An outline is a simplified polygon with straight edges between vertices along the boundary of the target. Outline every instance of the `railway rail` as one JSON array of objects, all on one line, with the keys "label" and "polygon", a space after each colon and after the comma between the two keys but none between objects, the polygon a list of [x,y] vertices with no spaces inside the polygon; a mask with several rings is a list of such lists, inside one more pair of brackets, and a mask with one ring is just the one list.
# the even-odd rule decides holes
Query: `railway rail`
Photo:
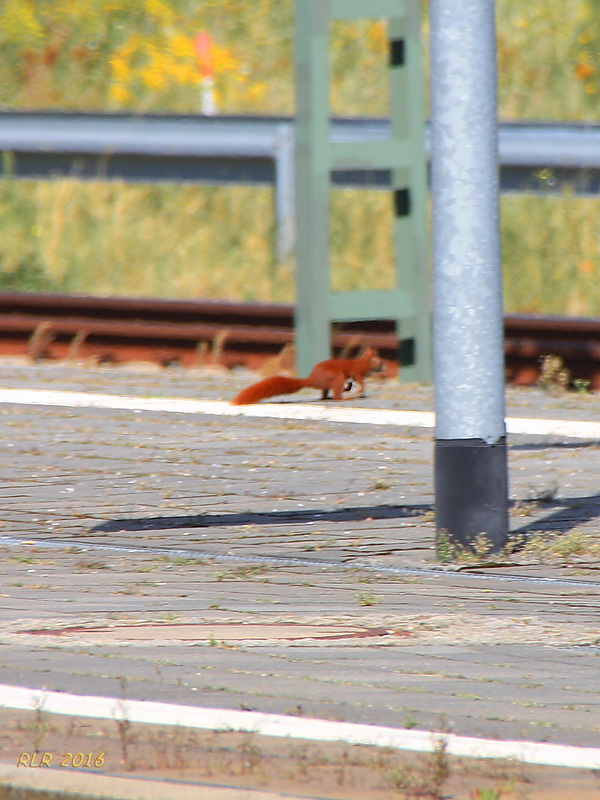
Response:
[{"label": "railway rail", "polygon": [[[35,361],[42,359],[116,363],[135,360],[153,361],[165,365],[217,365],[229,368],[243,366],[256,369],[294,344],[294,310],[292,305],[236,302],[215,300],[199,301],[58,295],[0,292],[0,355],[23,356]],[[542,364],[547,357],[555,356],[555,370],[568,370],[570,381],[587,380],[591,389],[600,390],[600,319],[557,317],[509,314],[504,317],[506,370],[507,381],[520,385],[531,385],[540,380]],[[399,343],[393,320],[335,324],[333,332],[333,346],[337,352],[365,346],[377,347],[389,364],[391,375],[402,369],[398,362]]]}]

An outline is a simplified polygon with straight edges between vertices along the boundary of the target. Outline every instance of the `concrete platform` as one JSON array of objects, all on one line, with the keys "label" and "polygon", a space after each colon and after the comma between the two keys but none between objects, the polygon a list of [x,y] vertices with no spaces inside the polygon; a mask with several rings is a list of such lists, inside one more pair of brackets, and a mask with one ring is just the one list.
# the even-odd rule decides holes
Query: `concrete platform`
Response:
[{"label": "concrete platform", "polygon": [[[598,467],[599,441],[522,434],[510,437],[510,477],[513,531],[553,534],[553,544],[484,565],[464,561],[441,569],[433,553],[432,432],[424,428],[304,420],[217,416],[104,408],[77,408],[0,404],[0,446],[4,454],[0,498],[0,683],[79,693],[308,716],[398,727],[433,729],[441,725],[463,735],[600,747],[600,572]],[[229,399],[250,377],[176,371],[159,371],[0,364],[0,387],[32,390],[53,389],[132,396]],[[508,390],[509,414],[540,419],[599,420],[600,400],[592,395],[553,394],[531,390]],[[373,382],[359,407],[431,411],[430,388]],[[315,404],[309,391],[294,400]],[[393,632],[379,635],[345,635],[376,630]]]}]

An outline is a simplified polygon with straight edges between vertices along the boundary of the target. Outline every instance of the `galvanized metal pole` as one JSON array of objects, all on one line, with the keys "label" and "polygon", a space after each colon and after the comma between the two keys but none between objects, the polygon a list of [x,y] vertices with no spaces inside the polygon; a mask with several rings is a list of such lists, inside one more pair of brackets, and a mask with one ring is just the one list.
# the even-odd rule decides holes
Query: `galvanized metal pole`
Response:
[{"label": "galvanized metal pole", "polygon": [[450,543],[471,547],[482,533],[493,551],[506,545],[508,530],[508,486],[505,429],[502,289],[499,226],[496,81],[494,0],[430,0],[431,54],[431,116],[433,232],[433,316],[436,429],[435,464],[436,524],[439,545],[448,539]]}]

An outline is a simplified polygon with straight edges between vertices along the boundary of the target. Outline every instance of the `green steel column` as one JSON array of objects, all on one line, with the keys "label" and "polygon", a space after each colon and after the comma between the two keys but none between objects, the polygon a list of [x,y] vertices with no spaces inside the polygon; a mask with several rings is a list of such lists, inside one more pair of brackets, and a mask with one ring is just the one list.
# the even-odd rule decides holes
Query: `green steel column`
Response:
[{"label": "green steel column", "polygon": [[329,198],[330,178],[329,155],[329,5],[327,0],[296,0],[296,74],[297,100],[295,134],[296,138],[296,199],[296,302],[295,335],[298,373],[306,376],[314,364],[330,356],[329,263]]},{"label": "green steel column", "polygon": [[[427,199],[420,34],[420,0],[296,0],[296,219],[297,223],[296,268],[296,342],[298,371],[305,375],[314,364],[330,355],[331,323],[336,321],[395,319],[401,343],[401,380],[429,380],[431,376],[429,279],[426,236],[426,203]],[[331,172],[336,169],[390,170],[392,175],[392,200],[394,204],[395,286],[387,291],[330,292],[329,203]],[[332,19],[351,20],[365,18],[389,19],[391,135],[390,141],[330,142],[329,85],[329,24]]]},{"label": "green steel column", "polygon": [[408,169],[394,169],[392,177],[394,196],[395,221],[394,225],[396,288],[410,294],[411,313],[402,317],[398,311],[397,329],[400,340],[401,381],[431,381],[432,375],[430,277],[427,236],[427,169],[424,137],[423,78],[421,32],[421,10],[419,2],[407,3],[404,18],[391,18],[389,25],[390,51],[390,101],[392,138],[396,143],[405,142],[409,152]]}]

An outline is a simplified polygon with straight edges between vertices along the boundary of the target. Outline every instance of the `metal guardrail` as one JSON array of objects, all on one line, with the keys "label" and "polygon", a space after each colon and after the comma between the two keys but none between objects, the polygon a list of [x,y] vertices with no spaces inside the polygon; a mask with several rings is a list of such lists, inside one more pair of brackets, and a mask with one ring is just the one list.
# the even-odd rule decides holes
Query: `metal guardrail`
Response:
[{"label": "metal guardrail", "polygon": [[[275,208],[278,225],[277,248],[279,257],[285,257],[293,247],[294,213],[293,201],[294,121],[288,117],[217,117],[178,115],[142,115],[76,112],[30,112],[0,111],[0,150],[3,154],[3,170],[16,178],[67,177],[98,180],[120,179],[133,182],[190,182],[217,185],[230,184],[273,185],[275,189]],[[500,187],[503,192],[561,193],[567,187],[575,194],[592,195],[600,194],[600,125],[577,123],[518,123],[499,124]],[[389,123],[386,119],[349,118],[331,120],[331,142],[343,142],[390,139]],[[332,181],[336,186],[386,189],[390,184],[390,173],[385,170],[362,170],[350,163],[334,172]]]}]

